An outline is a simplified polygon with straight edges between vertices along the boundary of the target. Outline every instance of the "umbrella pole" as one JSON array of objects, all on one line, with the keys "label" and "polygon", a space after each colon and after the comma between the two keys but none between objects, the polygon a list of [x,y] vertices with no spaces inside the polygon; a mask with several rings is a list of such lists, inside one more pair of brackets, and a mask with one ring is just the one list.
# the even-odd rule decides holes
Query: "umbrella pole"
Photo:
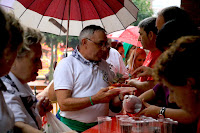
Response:
[{"label": "umbrella pole", "polygon": [[69,30],[70,16],[70,10],[71,0],[69,0],[68,14],[68,20],[67,29],[66,42],[66,56],[65,54],[66,58],[68,55],[67,54],[68,42],[69,34]]}]

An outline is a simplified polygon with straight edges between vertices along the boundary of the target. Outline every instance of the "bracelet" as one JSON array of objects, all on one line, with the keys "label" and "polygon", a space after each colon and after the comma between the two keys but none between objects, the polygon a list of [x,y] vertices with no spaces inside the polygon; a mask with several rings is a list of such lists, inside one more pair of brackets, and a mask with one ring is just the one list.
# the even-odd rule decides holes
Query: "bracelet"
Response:
[{"label": "bracelet", "polygon": [[90,97],[90,101],[91,105],[94,105],[92,101],[91,96]]},{"label": "bracelet", "polygon": [[118,97],[121,102],[123,101],[120,97],[120,93],[118,96]]},{"label": "bracelet", "polygon": [[160,114],[164,116],[165,118],[165,113],[166,107],[162,107],[159,113]]}]

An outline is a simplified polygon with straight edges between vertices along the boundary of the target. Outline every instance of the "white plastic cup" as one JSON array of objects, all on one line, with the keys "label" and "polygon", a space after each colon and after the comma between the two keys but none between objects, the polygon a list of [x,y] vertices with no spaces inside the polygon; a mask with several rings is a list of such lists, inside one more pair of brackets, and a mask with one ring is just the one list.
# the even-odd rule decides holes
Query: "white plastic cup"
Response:
[{"label": "white plastic cup", "polygon": [[135,120],[129,119],[123,119],[121,120],[120,121],[120,125],[121,133],[131,133],[132,132],[133,122]]},{"label": "white plastic cup", "polygon": [[111,133],[111,129],[112,119],[110,117],[106,116],[102,116],[97,118],[98,120],[98,133]]},{"label": "white plastic cup", "polygon": [[127,115],[116,115],[116,121],[117,131],[120,132],[120,119],[123,118],[129,118],[129,116]]}]

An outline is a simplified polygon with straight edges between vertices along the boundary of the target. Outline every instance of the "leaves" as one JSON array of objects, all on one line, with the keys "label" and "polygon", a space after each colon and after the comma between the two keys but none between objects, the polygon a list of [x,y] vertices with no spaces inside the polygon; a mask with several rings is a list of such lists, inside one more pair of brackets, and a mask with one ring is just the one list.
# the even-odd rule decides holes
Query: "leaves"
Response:
[{"label": "leaves", "polygon": [[132,25],[137,26],[139,22],[145,18],[149,17],[153,15],[153,11],[151,7],[151,3],[150,0],[132,0],[132,1],[139,9],[138,18],[137,16],[137,21],[132,24]]}]

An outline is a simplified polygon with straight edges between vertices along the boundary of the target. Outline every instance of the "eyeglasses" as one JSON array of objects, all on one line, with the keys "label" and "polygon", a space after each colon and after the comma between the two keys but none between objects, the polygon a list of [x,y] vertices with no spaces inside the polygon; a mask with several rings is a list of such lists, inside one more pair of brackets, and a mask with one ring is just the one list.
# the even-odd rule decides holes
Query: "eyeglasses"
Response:
[{"label": "eyeglasses", "polygon": [[85,38],[88,40],[100,47],[104,47],[108,48],[109,46],[107,45],[109,45],[107,41],[105,42],[97,43],[88,38]]}]

